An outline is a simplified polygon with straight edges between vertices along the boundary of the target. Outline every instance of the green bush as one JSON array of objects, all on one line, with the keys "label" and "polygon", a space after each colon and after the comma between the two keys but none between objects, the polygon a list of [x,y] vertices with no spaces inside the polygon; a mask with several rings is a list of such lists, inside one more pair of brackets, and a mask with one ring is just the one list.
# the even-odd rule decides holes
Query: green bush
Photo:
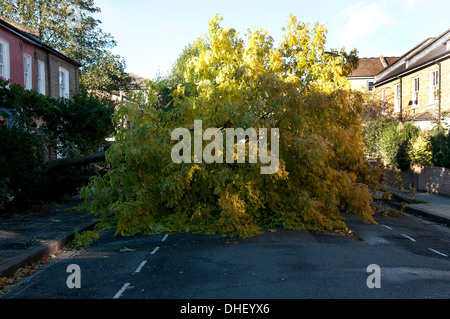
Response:
[{"label": "green bush", "polygon": [[432,152],[430,135],[426,132],[423,132],[419,135],[412,141],[410,150],[409,151],[409,156],[411,160],[411,164],[426,165],[432,165]]},{"label": "green bush", "polygon": [[432,157],[432,161],[435,166],[442,167],[450,168],[450,130],[448,133],[442,126],[438,126],[432,133],[431,139]]},{"label": "green bush", "polygon": [[410,157],[412,146],[412,142],[419,136],[420,130],[411,122],[401,123],[403,122],[393,122],[386,126],[380,137],[378,146],[384,159],[388,160],[391,164],[395,164],[400,170],[406,170],[412,162],[412,158]]},{"label": "green bush", "polygon": [[88,155],[98,151],[99,146],[105,143],[105,138],[112,135],[115,130],[112,120],[116,105],[113,101],[93,96],[83,91],[76,94],[70,99],[55,99],[38,93],[32,90],[25,90],[19,85],[0,79],[0,107],[4,110],[8,110],[9,115],[3,111],[2,116],[10,116],[8,128],[1,128],[0,137],[0,209],[2,213],[22,209],[39,198],[46,198],[47,194],[47,179],[50,179],[43,168],[44,154],[50,149],[58,148],[58,152],[68,157],[80,155]]},{"label": "green bush", "polygon": [[73,96],[70,100],[59,100],[55,118],[52,121],[45,124],[49,136],[58,143],[58,150],[60,154],[67,157],[71,157],[79,155],[88,155],[97,152],[99,147],[105,143],[105,138],[113,135],[115,128],[113,124],[112,119],[115,109],[115,102],[109,99],[97,97],[89,94],[85,91],[81,91]]},{"label": "green bush", "polygon": [[39,133],[46,136],[45,140],[48,145],[54,148],[58,147],[58,152],[64,156],[88,155],[96,151],[104,142],[105,138],[113,135],[115,129],[112,119],[116,106],[115,102],[109,99],[94,96],[84,91],[74,94],[71,99],[56,99],[43,95],[31,90],[24,90],[20,85],[11,84],[7,88],[8,82],[0,79],[0,106],[11,110],[14,120],[14,125],[29,131],[36,131],[36,119],[40,122]]},{"label": "green bush", "polygon": [[29,133],[17,128],[8,128],[0,127],[0,214],[5,214],[13,212],[28,205],[37,198],[43,182],[42,169],[42,156],[37,146],[39,143],[39,136],[35,134]]}]

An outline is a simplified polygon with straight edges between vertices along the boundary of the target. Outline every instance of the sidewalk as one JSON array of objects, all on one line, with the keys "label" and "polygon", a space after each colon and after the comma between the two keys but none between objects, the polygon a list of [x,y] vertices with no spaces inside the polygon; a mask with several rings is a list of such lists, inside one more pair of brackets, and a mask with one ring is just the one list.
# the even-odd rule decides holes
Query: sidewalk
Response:
[{"label": "sidewalk", "polygon": [[[414,195],[414,200],[419,203],[411,203],[406,206],[405,211],[412,214],[419,215],[431,220],[450,226],[450,197],[427,193],[426,192],[416,191]],[[397,189],[390,189],[390,191],[399,197],[407,200],[411,200],[407,192],[402,192]],[[389,203],[394,206],[400,207],[400,204],[394,203]]]},{"label": "sidewalk", "polygon": [[66,209],[79,205],[81,200],[74,198],[55,203],[42,206],[35,212],[20,214],[13,216],[0,218],[0,277],[7,277],[13,275],[19,268],[45,257],[51,256],[62,249],[68,241],[74,234],[76,228],[80,231],[84,230],[94,225],[92,218],[88,213],[81,211],[66,211]]}]

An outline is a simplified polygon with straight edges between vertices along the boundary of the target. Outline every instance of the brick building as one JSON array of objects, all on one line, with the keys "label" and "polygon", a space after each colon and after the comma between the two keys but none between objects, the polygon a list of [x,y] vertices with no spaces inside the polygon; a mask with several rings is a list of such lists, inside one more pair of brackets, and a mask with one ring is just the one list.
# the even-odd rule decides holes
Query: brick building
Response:
[{"label": "brick building", "polygon": [[438,121],[447,126],[450,108],[450,29],[436,37],[430,38],[423,41],[400,57],[396,62],[376,74],[373,94],[388,106],[393,108],[394,114],[401,120],[406,121],[410,120],[423,129],[430,129]]},{"label": "brick building", "polygon": [[[64,55],[53,48],[45,44],[40,40],[38,31],[30,29],[22,25],[0,16],[0,76],[9,81],[20,85],[26,89],[34,90],[42,94],[56,98],[70,98],[74,92],[79,91],[79,73],[80,63]],[[7,125],[5,118],[0,118],[0,124]],[[9,110],[0,110],[7,112]]]}]

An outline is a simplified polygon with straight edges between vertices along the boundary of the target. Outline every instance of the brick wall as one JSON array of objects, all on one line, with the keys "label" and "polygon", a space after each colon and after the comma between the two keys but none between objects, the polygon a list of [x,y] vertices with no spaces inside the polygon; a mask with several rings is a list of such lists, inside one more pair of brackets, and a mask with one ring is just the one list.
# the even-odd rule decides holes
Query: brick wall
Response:
[{"label": "brick wall", "polygon": [[390,112],[393,116],[397,116],[400,117],[400,113],[399,112],[395,112],[394,107],[395,109],[395,86],[401,82],[397,79],[395,80],[387,83],[381,86],[376,88],[374,94],[374,98],[380,101],[382,101],[383,90],[385,90],[386,94],[386,101],[385,105],[389,110],[389,114]]},{"label": "brick wall", "polygon": [[37,83],[37,60],[44,61],[46,68],[46,77],[45,81],[46,89],[46,94],[54,98],[60,98],[59,83],[59,67],[63,67],[69,71],[69,80],[70,98],[73,93],[79,91],[79,70],[77,66],[61,58],[50,52],[48,52],[38,48],[37,47],[35,51],[36,63],[35,68],[36,72],[34,72],[35,76],[35,83]]},{"label": "brick wall", "polygon": [[446,168],[429,166],[421,167],[423,166],[413,166],[406,171],[399,173],[402,179],[401,183],[405,189],[408,189],[409,185],[420,191],[425,191],[431,193],[433,193],[450,196],[450,169]]},{"label": "brick wall", "polygon": [[[431,85],[430,81],[431,77],[431,72],[438,69],[438,65],[433,65],[417,72],[415,72],[402,78],[402,108],[406,116],[411,116],[420,112],[424,109],[428,107],[434,107],[438,111],[438,103],[434,102],[430,99],[431,91]],[[412,97],[413,79],[415,78],[419,78],[420,89],[419,92],[419,107],[413,107],[412,102]]]},{"label": "brick wall", "polygon": [[[387,100],[390,105],[394,106],[395,90],[395,85],[401,83],[401,89],[402,95],[401,99],[402,113],[402,118],[405,119],[418,113],[427,108],[433,109],[437,115],[439,106],[438,102],[434,102],[430,99],[431,91],[431,72],[439,68],[438,64],[433,64],[433,65],[408,75],[404,76],[400,79],[396,79],[376,88],[375,94],[381,101],[383,89],[386,89],[387,95]],[[441,110],[450,109],[450,59],[441,62]],[[419,93],[419,106],[415,108],[412,104],[412,97],[413,79],[418,77],[420,86]]]}]

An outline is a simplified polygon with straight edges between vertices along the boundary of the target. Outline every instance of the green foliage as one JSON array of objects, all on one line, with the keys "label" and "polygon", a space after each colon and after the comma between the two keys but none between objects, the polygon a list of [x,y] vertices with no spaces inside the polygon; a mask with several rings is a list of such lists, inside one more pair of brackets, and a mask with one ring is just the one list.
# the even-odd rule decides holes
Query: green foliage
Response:
[{"label": "green foliage", "polygon": [[97,152],[99,147],[105,143],[105,138],[111,136],[115,131],[115,127],[112,120],[116,105],[113,101],[105,97],[103,98],[89,94],[85,91],[80,91],[69,100],[59,101],[55,117],[52,122],[47,122],[43,124],[46,128],[48,132],[59,145],[58,151],[64,156],[87,155]]},{"label": "green foliage", "polygon": [[427,165],[432,165],[432,159],[433,155],[431,145],[430,136],[425,133],[421,133],[417,138],[412,141],[411,148],[409,152],[409,156],[411,160],[411,164],[416,164],[424,166]]},{"label": "green foliage", "polygon": [[77,249],[78,250],[83,248],[85,249],[89,247],[92,243],[96,241],[100,238],[99,234],[95,231],[87,230],[80,233],[78,229],[76,229],[75,232],[73,240],[70,243],[69,247],[73,249]]},{"label": "green foliage", "polygon": [[370,155],[376,158],[381,154],[383,147],[380,142],[381,136],[393,125],[393,121],[388,118],[383,118],[378,120],[372,121],[365,121],[362,125],[362,135],[364,136],[365,152]]},{"label": "green foliage", "polygon": [[383,158],[387,159],[391,165],[395,163],[398,168],[405,171],[410,165],[412,161],[410,156],[412,147],[412,143],[419,135],[419,129],[411,122],[401,123],[403,122],[391,122],[388,126],[384,127],[384,131],[381,133],[378,146]]},{"label": "green foliage", "polygon": [[396,121],[389,112],[390,108],[386,107],[386,104],[379,101],[371,94],[365,94],[364,96],[363,113],[361,118],[362,134],[364,138],[365,149],[365,153],[375,158],[381,155],[380,137],[391,124]]},{"label": "green foliage", "polygon": [[431,137],[432,161],[435,166],[441,167],[445,167],[450,168],[450,132],[446,132],[442,126],[438,126],[432,133]]},{"label": "green foliage", "polygon": [[38,135],[30,133],[17,128],[10,128],[0,127],[0,215],[13,213],[28,205],[37,198],[42,180],[42,158],[38,148],[36,146],[39,142]]},{"label": "green foliage", "polygon": [[[207,34],[192,46],[199,50],[184,59],[179,70],[184,70],[183,81],[173,90],[171,108],[156,107],[161,91],[167,83],[153,83],[144,96],[136,95],[128,105],[122,105],[116,115],[116,121],[131,124],[119,131],[115,142],[107,152],[107,159],[115,168],[102,177],[94,177],[81,194],[85,202],[84,208],[112,223],[120,235],[131,235],[155,231],[217,233],[242,237],[257,235],[266,225],[275,225],[289,229],[316,229],[333,230],[347,228],[340,214],[340,209],[351,210],[366,222],[373,222],[372,197],[368,187],[377,187],[380,170],[370,165],[364,160],[360,122],[363,101],[360,94],[348,90],[349,84],[346,77],[357,62],[356,52],[334,51],[330,54],[324,54],[326,27],[317,24],[312,28],[290,16],[286,33],[278,47],[273,46],[273,39],[263,30],[250,30],[247,46],[233,29],[222,29],[219,16],[212,20]],[[270,175],[260,175],[261,161],[255,164],[219,163],[175,164],[171,158],[171,150],[175,143],[171,138],[171,131],[180,127],[192,130],[195,119],[202,119],[204,128],[278,128],[280,133],[280,165],[277,173]]]},{"label": "green foliage", "polygon": [[104,144],[104,139],[114,133],[115,129],[112,120],[116,105],[112,100],[91,95],[83,90],[76,94],[70,99],[55,99],[40,94],[32,90],[26,90],[17,84],[11,84],[7,87],[8,82],[0,80],[0,107],[11,109],[14,126],[41,135],[42,148],[49,147],[57,148],[63,156],[88,155],[97,151],[99,146]]},{"label": "green foliage", "polygon": [[185,75],[187,65],[190,60],[199,56],[200,54],[200,46],[201,44],[205,45],[201,38],[197,40],[195,45],[190,44],[185,47],[177,60],[174,64],[171,73],[169,77],[169,85],[175,88],[178,84],[186,82]]},{"label": "green foliage", "polygon": [[0,212],[5,213],[20,210],[38,199],[48,196],[46,187],[50,177],[46,173],[44,165],[45,155],[48,150],[57,146],[60,153],[67,156],[80,155],[89,155],[93,152],[97,152],[100,145],[104,144],[105,138],[111,135],[115,129],[111,119],[116,106],[111,100],[98,98],[83,92],[76,94],[69,100],[62,99],[58,100],[45,96],[31,90],[24,90],[20,85],[12,84],[0,79],[0,107],[10,112],[10,128],[0,128]]}]

